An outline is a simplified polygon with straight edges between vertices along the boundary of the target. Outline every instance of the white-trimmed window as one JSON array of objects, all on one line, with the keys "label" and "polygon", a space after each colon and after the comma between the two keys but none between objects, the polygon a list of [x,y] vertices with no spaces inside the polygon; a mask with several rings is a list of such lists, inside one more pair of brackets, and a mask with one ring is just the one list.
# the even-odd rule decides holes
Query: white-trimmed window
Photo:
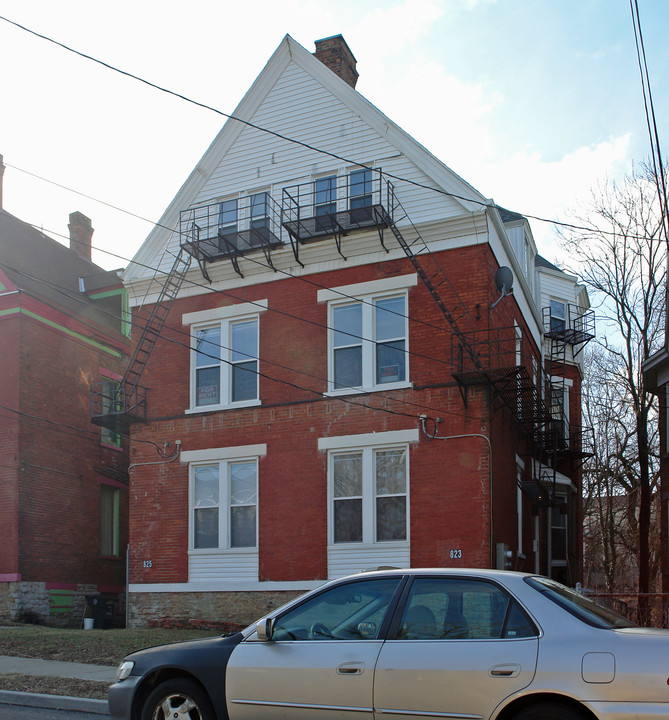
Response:
[{"label": "white-trimmed window", "polygon": [[235,407],[259,404],[258,360],[259,350],[259,311],[266,309],[267,301],[257,303],[247,303],[183,315],[183,323],[191,325],[191,405],[190,412],[223,408],[231,406]]},{"label": "white-trimmed window", "polygon": [[181,452],[181,461],[189,465],[189,582],[258,580],[258,503],[259,459],[268,452],[265,443]]},{"label": "white-trimmed window", "polygon": [[407,446],[380,449],[368,448],[353,451],[333,452],[330,456],[330,472],[332,487],[332,543],[370,543],[407,540],[408,527],[407,514],[408,481]]},{"label": "white-trimmed window", "polygon": [[257,548],[257,458],[247,458],[191,465],[192,519],[192,546],[194,550],[203,549],[224,550],[238,548]]},{"label": "white-trimmed window", "polygon": [[408,331],[408,288],[416,283],[416,275],[409,275],[319,291],[317,299],[329,301],[328,312],[328,357],[329,375],[328,392],[338,394],[359,390],[364,391],[390,389],[394,387],[407,387],[409,378]]},{"label": "white-trimmed window", "polygon": [[409,445],[419,441],[418,429],[405,430],[322,438],[317,441],[319,450],[327,452],[328,482],[328,577],[334,578],[358,571],[364,567],[386,565],[405,567],[410,563]]}]

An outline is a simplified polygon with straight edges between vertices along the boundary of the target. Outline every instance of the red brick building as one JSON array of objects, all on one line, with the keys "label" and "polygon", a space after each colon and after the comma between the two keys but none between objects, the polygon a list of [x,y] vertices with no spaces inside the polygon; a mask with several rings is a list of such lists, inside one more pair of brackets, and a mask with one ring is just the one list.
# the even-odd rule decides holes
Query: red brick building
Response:
[{"label": "red brick building", "polygon": [[247,621],[286,597],[331,578],[373,566],[500,566],[540,572],[576,583],[581,571],[580,463],[586,451],[581,425],[579,348],[593,335],[587,295],[574,279],[539,257],[526,218],[497,208],[356,92],[355,59],[341,36],[318,41],[313,56],[287,35],[185,183],[123,277],[146,331],[134,339],[134,356],[112,412],[95,421],[131,428],[129,606],[133,625],[172,618]]},{"label": "red brick building", "polygon": [[0,381],[0,583],[0,620],[24,619],[53,624],[81,626],[86,594],[96,601],[92,612],[99,623],[111,621],[112,610],[123,621],[120,603],[124,594],[127,535],[127,440],[90,424],[90,383],[102,375],[112,384],[121,377],[129,349],[126,293],[116,272],[105,271],[91,262],[91,221],[80,213],[70,214],[71,247],[66,247],[0,208],[0,338],[2,346]]}]

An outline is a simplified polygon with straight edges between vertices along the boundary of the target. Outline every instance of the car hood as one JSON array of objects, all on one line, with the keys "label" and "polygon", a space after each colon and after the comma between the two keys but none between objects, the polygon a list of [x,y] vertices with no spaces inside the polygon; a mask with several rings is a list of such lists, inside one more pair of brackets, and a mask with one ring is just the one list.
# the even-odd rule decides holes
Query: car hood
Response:
[{"label": "car hood", "polygon": [[219,636],[194,640],[178,642],[146,648],[132,653],[124,659],[136,663],[132,675],[142,674],[146,669],[191,663],[199,666],[198,657],[210,659],[213,654],[224,653],[229,654],[231,648],[237,645],[243,638],[241,632],[230,636]]}]

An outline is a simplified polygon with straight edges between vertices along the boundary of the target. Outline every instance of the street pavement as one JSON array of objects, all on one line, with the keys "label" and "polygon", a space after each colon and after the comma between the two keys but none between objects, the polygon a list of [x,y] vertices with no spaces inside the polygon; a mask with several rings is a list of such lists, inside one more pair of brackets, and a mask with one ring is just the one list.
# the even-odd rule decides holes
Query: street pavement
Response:
[{"label": "street pavement", "polygon": [[[0,655],[0,674],[19,673],[24,675],[45,676],[99,681],[112,683],[115,678],[116,667],[28,658],[24,658]],[[0,690],[0,703],[35,707],[84,712],[102,715],[108,715],[107,701],[76,697],[7,691]]]}]

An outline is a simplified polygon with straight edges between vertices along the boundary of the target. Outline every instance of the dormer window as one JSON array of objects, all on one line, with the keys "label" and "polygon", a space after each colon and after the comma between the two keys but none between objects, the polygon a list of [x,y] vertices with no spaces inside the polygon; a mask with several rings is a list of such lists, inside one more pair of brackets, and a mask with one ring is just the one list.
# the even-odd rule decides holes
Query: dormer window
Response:
[{"label": "dormer window", "polygon": [[564,333],[566,329],[566,304],[560,300],[550,299],[550,326],[551,332],[558,333]]}]

